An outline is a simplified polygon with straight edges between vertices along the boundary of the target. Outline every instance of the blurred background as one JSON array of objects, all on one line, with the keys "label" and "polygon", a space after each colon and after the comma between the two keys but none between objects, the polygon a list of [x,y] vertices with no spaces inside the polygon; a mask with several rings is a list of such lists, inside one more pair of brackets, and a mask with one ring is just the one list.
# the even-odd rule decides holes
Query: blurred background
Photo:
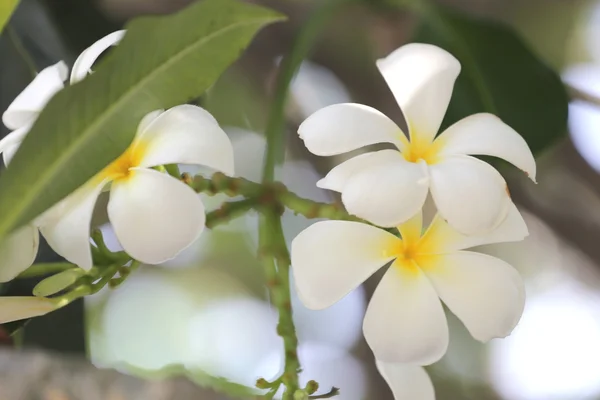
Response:
[{"label": "blurred background", "polygon": [[[481,250],[511,262],[526,279],[528,301],[520,324],[509,338],[483,345],[473,340],[459,321],[449,314],[451,333],[450,351],[440,362],[428,368],[439,400],[571,400],[600,399],[600,116],[600,102],[573,100],[569,108],[569,128],[560,141],[539,156],[537,186],[507,168],[506,173],[512,196],[528,223],[531,236],[522,243],[484,246]],[[88,358],[94,366],[154,380],[185,373],[196,382],[204,382],[208,374],[251,387],[258,377],[274,378],[283,366],[282,344],[275,332],[277,314],[269,305],[260,266],[256,260],[257,216],[250,213],[228,225],[205,231],[196,243],[177,258],[162,266],[143,266],[115,291],[106,290],[51,314],[31,321],[24,331],[23,346]],[[351,101],[371,105],[402,123],[401,113],[373,62],[411,39],[416,19],[409,13],[350,4],[337,14],[319,39],[311,58],[305,61],[292,85],[287,113],[288,130],[293,134],[301,120],[325,105]],[[32,65],[38,70],[64,59],[69,65],[84,48],[139,15],[169,13],[185,6],[190,0],[23,0],[0,39],[0,110],[5,110],[17,94],[30,82]],[[232,138],[239,176],[258,181],[265,144],[263,134],[278,63],[317,1],[270,0],[256,1],[289,15],[289,23],[273,25],[262,31],[245,54],[203,97],[200,104],[212,113]],[[575,88],[600,99],[600,2],[585,0],[443,0],[445,4],[469,14],[504,21],[522,37],[530,49]],[[329,310],[309,311],[294,297],[293,308],[298,334],[303,383],[314,378],[324,390],[333,385],[342,388],[341,400],[392,399],[390,391],[375,370],[372,355],[362,337],[361,326],[368,299],[382,274],[378,274]],[[289,134],[285,163],[278,171],[278,178],[299,195],[320,201],[338,201],[333,194],[317,189],[314,183],[343,158],[315,158],[304,149],[297,135]],[[283,220],[287,243],[312,221],[286,213]],[[29,294],[36,281],[19,280],[1,288],[4,295]],[[95,218],[112,250],[120,247],[101,212]],[[199,390],[188,398],[220,399],[225,397]],[[46,245],[39,254],[39,261],[58,261]],[[218,196],[203,199],[213,209],[225,199]],[[22,47],[32,59],[24,62]],[[62,400],[68,397],[46,397],[51,400]]]}]

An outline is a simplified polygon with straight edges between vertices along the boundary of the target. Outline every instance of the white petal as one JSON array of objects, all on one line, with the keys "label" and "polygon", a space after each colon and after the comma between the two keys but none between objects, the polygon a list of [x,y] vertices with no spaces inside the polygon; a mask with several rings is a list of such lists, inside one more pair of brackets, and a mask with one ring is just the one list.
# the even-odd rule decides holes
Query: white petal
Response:
[{"label": "white petal", "polygon": [[411,141],[417,141],[430,142],[438,131],[450,101],[455,81],[460,72],[461,67],[459,61],[452,55],[443,49],[429,44],[412,43],[401,47],[385,58],[377,61],[377,66],[387,83],[401,108],[409,127]]},{"label": "white petal", "polygon": [[11,280],[26,269],[31,266],[35,259],[37,254],[39,242],[39,236],[37,228],[31,225],[26,225],[11,235],[4,241],[0,244],[0,282],[6,282]]},{"label": "white petal", "polygon": [[511,163],[523,171],[535,182],[536,176],[536,162],[525,140],[517,132],[493,114],[481,113],[469,116],[457,122],[441,134],[438,139],[442,144],[439,156],[460,155],[484,155],[498,157]]},{"label": "white petal", "polygon": [[528,229],[522,216],[515,205],[511,202],[506,218],[497,228],[486,234],[480,235],[465,235],[459,232],[451,226],[438,214],[434,219],[421,240],[419,247],[422,252],[428,254],[439,254],[451,252],[481,245],[506,242],[514,242],[524,240],[529,234]]},{"label": "white petal", "polygon": [[0,140],[0,153],[2,153],[5,166],[8,166],[21,144],[23,140],[31,128],[32,124],[27,124],[22,127],[13,131]]},{"label": "white petal", "polygon": [[55,300],[39,297],[13,296],[15,297],[0,297],[0,324],[44,315],[60,307]]},{"label": "white petal", "polygon": [[205,218],[204,207],[199,196],[188,186],[168,175],[149,169],[136,168],[126,180],[113,181],[108,206],[108,214],[118,239],[126,252],[136,259],[148,264],[158,264],[173,258],[192,243],[200,234],[204,228]]},{"label": "white petal", "polygon": [[34,122],[37,117],[49,100],[60,90],[64,87],[63,83],[66,78],[68,73],[68,69],[65,63],[61,61],[42,70],[34,79],[17,97],[9,106],[2,116],[2,120],[5,126],[12,130],[17,129]]},{"label": "white petal", "polygon": [[302,123],[297,131],[309,151],[316,155],[323,156],[329,156],[343,153],[376,143],[392,143],[401,149],[403,145],[402,140],[406,141],[404,134],[394,122],[378,110],[364,105],[351,103],[345,103],[328,106],[313,114]]},{"label": "white petal", "polygon": [[384,165],[404,159],[399,151],[391,149],[384,150],[362,154],[352,158],[340,164],[332,169],[324,178],[317,182],[318,188],[333,190],[338,192],[342,192],[344,186],[351,177],[369,168],[380,165]]},{"label": "white petal", "polygon": [[233,147],[227,135],[220,127],[212,115],[202,108],[191,105],[180,105],[172,108],[161,114],[149,124],[140,133],[136,139],[136,146],[144,146],[144,155],[140,166],[147,167],[175,163],[204,165],[233,176]]},{"label": "white petal", "polygon": [[95,42],[95,43],[82,52],[75,62],[72,68],[70,80],[71,85],[85,78],[87,74],[91,72],[91,68],[99,56],[110,47],[119,43],[125,34],[125,30],[121,30],[112,33]]},{"label": "white petal", "polygon": [[72,194],[54,206],[39,218],[40,231],[54,251],[69,261],[88,271],[93,265],[90,247],[90,227],[92,215],[97,198],[107,181],[96,181],[89,182]]},{"label": "white petal", "polygon": [[468,156],[453,156],[445,159],[441,162],[430,166],[429,171],[431,179],[431,192],[439,213],[451,225],[457,230],[467,235],[484,234],[489,232],[498,226],[506,216],[511,202],[506,183],[500,174],[492,166],[478,159]]},{"label": "white petal", "polygon": [[463,251],[446,255],[426,257],[418,262],[429,278],[440,297],[449,308],[464,324],[474,338],[480,341],[485,342],[495,338],[503,338],[510,334],[518,322],[522,314],[525,301],[525,292],[523,282],[517,271],[507,263],[497,258],[483,254]]},{"label": "white petal", "polygon": [[377,369],[390,387],[393,393],[395,400],[435,400],[435,393],[433,385],[429,376],[425,369],[419,366],[396,363],[388,363],[376,360]]},{"label": "white petal", "polygon": [[363,328],[366,340],[373,351],[376,359],[387,362],[404,363],[426,365],[436,362],[444,355],[448,346],[449,337],[447,323],[441,303],[434,289],[424,273],[415,266],[409,267],[399,265],[395,262],[386,273],[377,287],[366,312]]},{"label": "white petal", "polygon": [[322,221],[314,224],[303,231],[291,242],[291,260],[298,296],[305,306],[311,309],[324,309],[334,304],[362,283],[377,270],[393,259],[393,255],[386,254],[386,250],[399,241],[395,236],[381,229],[357,222],[341,221]]},{"label": "white petal", "polygon": [[427,196],[429,185],[426,168],[424,162],[410,163],[399,157],[396,162],[383,165],[377,165],[354,175],[348,180],[342,191],[342,201],[349,213],[357,216],[377,225],[385,227],[392,227],[396,226],[412,217],[422,206]]}]

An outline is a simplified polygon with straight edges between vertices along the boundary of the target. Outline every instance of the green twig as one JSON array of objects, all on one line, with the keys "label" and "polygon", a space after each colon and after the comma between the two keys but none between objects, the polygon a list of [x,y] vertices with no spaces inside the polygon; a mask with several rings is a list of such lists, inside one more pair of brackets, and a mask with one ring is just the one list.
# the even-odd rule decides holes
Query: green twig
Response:
[{"label": "green twig", "polygon": [[15,31],[10,24],[6,28],[6,33],[9,39],[12,43],[14,48],[22,59],[25,64],[30,72],[33,80],[37,75],[37,69],[34,62],[32,58],[24,46],[18,35]]},{"label": "green twig", "polygon": [[334,397],[339,395],[341,393],[340,392],[339,388],[333,387],[329,392],[321,395],[317,395],[309,396],[309,399],[325,399]]},{"label": "green twig", "polygon": [[256,207],[256,203],[252,198],[233,202],[224,202],[218,209],[206,214],[206,222],[205,224],[207,228],[211,229],[222,223],[226,223],[235,218],[241,216],[250,210]]}]

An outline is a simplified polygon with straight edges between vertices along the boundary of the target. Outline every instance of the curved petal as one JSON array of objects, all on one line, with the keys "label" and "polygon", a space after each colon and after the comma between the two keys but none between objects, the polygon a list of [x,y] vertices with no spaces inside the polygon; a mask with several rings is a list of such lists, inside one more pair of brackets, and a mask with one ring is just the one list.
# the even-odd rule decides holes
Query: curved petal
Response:
[{"label": "curved petal", "polygon": [[440,215],[436,215],[426,232],[421,239],[419,246],[420,253],[429,254],[442,254],[486,244],[521,241],[529,235],[528,229],[524,220],[514,203],[511,202],[507,215],[503,222],[495,229],[487,234],[479,235],[465,235],[459,232],[447,223]]},{"label": "curved petal", "polygon": [[441,162],[430,166],[429,171],[431,182],[431,193],[439,213],[451,225],[460,232],[469,235],[484,234],[489,232],[498,226],[506,216],[511,202],[506,183],[501,175],[492,166],[478,159],[468,156],[451,156]]},{"label": "curved petal", "polygon": [[0,245],[0,282],[6,282],[11,280],[33,264],[37,254],[39,243],[39,236],[37,228],[31,225],[26,225],[8,237]]},{"label": "curved petal", "polygon": [[2,120],[5,126],[12,130],[17,129],[34,122],[37,117],[49,100],[60,90],[64,87],[63,83],[68,74],[68,68],[64,62],[59,62],[40,71],[32,82],[21,92],[9,106],[7,110],[3,113]]},{"label": "curved petal", "polygon": [[461,68],[459,61],[452,55],[439,47],[427,44],[413,43],[400,47],[385,58],[377,61],[377,66],[389,86],[403,113],[409,127],[411,142],[431,142],[438,131],[450,101],[455,81],[460,72]]},{"label": "curved petal", "polygon": [[44,315],[61,307],[60,306],[57,301],[48,298],[28,296],[15,296],[13,297],[0,297],[0,324]]},{"label": "curved petal", "polygon": [[405,222],[399,225],[397,228],[401,236],[403,242],[405,246],[415,244],[421,239],[423,227],[423,213],[420,209],[415,215]]},{"label": "curved petal", "polygon": [[440,141],[441,145],[438,155],[441,157],[455,155],[484,155],[498,157],[504,159],[523,171],[535,182],[536,176],[536,163],[534,157],[522,136],[496,116],[488,113],[479,113],[465,118],[452,125],[435,140]]},{"label": "curved petal", "polygon": [[434,289],[424,273],[415,265],[405,265],[395,261],[386,273],[379,284],[370,302],[365,316],[363,328],[365,339],[373,351],[376,359],[386,362],[426,365],[436,362],[445,354],[448,346],[449,336],[447,323],[441,303]]},{"label": "curved petal", "polygon": [[234,174],[233,147],[227,135],[220,127],[212,115],[202,108],[191,105],[181,105],[172,108],[159,115],[141,131],[136,140],[134,146],[143,146],[143,156],[139,166],[146,167],[175,163],[204,165],[230,175]]},{"label": "curved petal", "polygon": [[352,176],[347,182],[342,191],[342,201],[348,212],[379,226],[388,227],[394,227],[407,220],[417,213],[422,206],[427,196],[429,185],[425,163],[422,161],[418,163],[411,163],[399,158],[397,162],[374,166]]},{"label": "curved petal", "polygon": [[341,192],[349,179],[358,173],[375,166],[384,165],[404,160],[400,152],[393,149],[387,149],[379,151],[362,154],[343,162],[332,169],[324,178],[316,183],[319,188]]},{"label": "curved petal", "polygon": [[299,297],[306,307],[313,309],[323,309],[332,305],[341,299],[362,283],[375,272],[393,259],[393,255],[386,254],[386,250],[400,241],[395,236],[381,229],[362,223],[346,221],[321,221],[312,225],[300,233],[291,243],[291,260],[295,283]]},{"label": "curved petal", "polygon": [[390,119],[378,110],[364,105],[351,103],[344,103],[329,106],[321,109],[310,116],[299,126],[298,133],[308,150],[315,155],[324,156],[329,156],[343,153],[376,143],[391,143],[400,149],[404,148],[406,137],[399,127]]},{"label": "curved petal", "polygon": [[0,153],[2,153],[5,166],[8,166],[21,144],[33,124],[27,124],[20,128],[13,131],[0,140]]},{"label": "curved petal", "polygon": [[90,247],[90,225],[93,212],[96,201],[106,182],[91,181],[54,206],[39,218],[40,231],[52,249],[66,259],[84,269],[88,270],[93,266],[93,262]]},{"label": "curved petal", "polygon": [[76,60],[72,68],[70,80],[70,83],[73,84],[82,80],[91,72],[91,68],[99,56],[110,47],[119,43],[125,34],[125,30],[120,30],[110,34],[97,41],[81,53],[79,57]]},{"label": "curved petal", "polygon": [[419,259],[419,264],[428,276],[439,296],[449,308],[464,324],[474,338],[480,341],[485,342],[495,338],[503,338],[510,334],[518,322],[523,312],[525,301],[525,289],[521,278],[514,268],[500,259],[485,254],[463,251],[441,256],[424,257],[423,260]]},{"label": "curved petal", "polygon": [[135,168],[128,179],[113,181],[108,206],[108,214],[118,239],[125,251],[141,262],[149,264],[158,264],[173,258],[197,239],[204,227],[205,221],[204,207],[200,198],[190,187],[168,175],[149,169]]},{"label": "curved petal", "polygon": [[393,393],[395,400],[435,400],[435,393],[433,385],[428,374],[423,367],[398,363],[387,363],[376,359],[376,365],[379,372],[390,387]]}]

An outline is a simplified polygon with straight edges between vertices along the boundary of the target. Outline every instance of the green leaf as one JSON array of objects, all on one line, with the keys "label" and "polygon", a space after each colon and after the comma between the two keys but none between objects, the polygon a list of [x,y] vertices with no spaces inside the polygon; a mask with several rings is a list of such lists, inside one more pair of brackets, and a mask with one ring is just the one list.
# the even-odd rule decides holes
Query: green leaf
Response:
[{"label": "green leaf", "polygon": [[80,278],[86,275],[86,272],[80,268],[72,268],[47,278],[38,283],[33,289],[34,296],[41,297],[46,297],[58,293],[72,285]]},{"label": "green leaf", "polygon": [[20,0],[0,0],[0,34],[3,30],[3,29],[10,19]]},{"label": "green leaf", "polygon": [[0,178],[0,240],[8,233],[31,220],[80,186],[122,153],[131,142],[142,117],[151,111],[178,105],[201,95],[242,52],[259,29],[266,24],[282,19],[280,15],[268,9],[231,0],[206,0],[194,3],[183,11],[169,16],[140,18],[132,22],[124,39],[89,77],[57,94],[47,105],[21,146],[10,166]]},{"label": "green leaf", "polygon": [[461,61],[462,71],[456,83],[449,109],[443,124],[443,128],[471,114],[479,112],[489,112],[495,114],[521,134],[528,143],[535,155],[554,143],[567,133],[568,96],[559,75],[541,61],[510,28],[503,24],[492,20],[472,18],[443,9],[428,7],[423,15],[423,21],[412,41],[434,44],[448,50]]}]

